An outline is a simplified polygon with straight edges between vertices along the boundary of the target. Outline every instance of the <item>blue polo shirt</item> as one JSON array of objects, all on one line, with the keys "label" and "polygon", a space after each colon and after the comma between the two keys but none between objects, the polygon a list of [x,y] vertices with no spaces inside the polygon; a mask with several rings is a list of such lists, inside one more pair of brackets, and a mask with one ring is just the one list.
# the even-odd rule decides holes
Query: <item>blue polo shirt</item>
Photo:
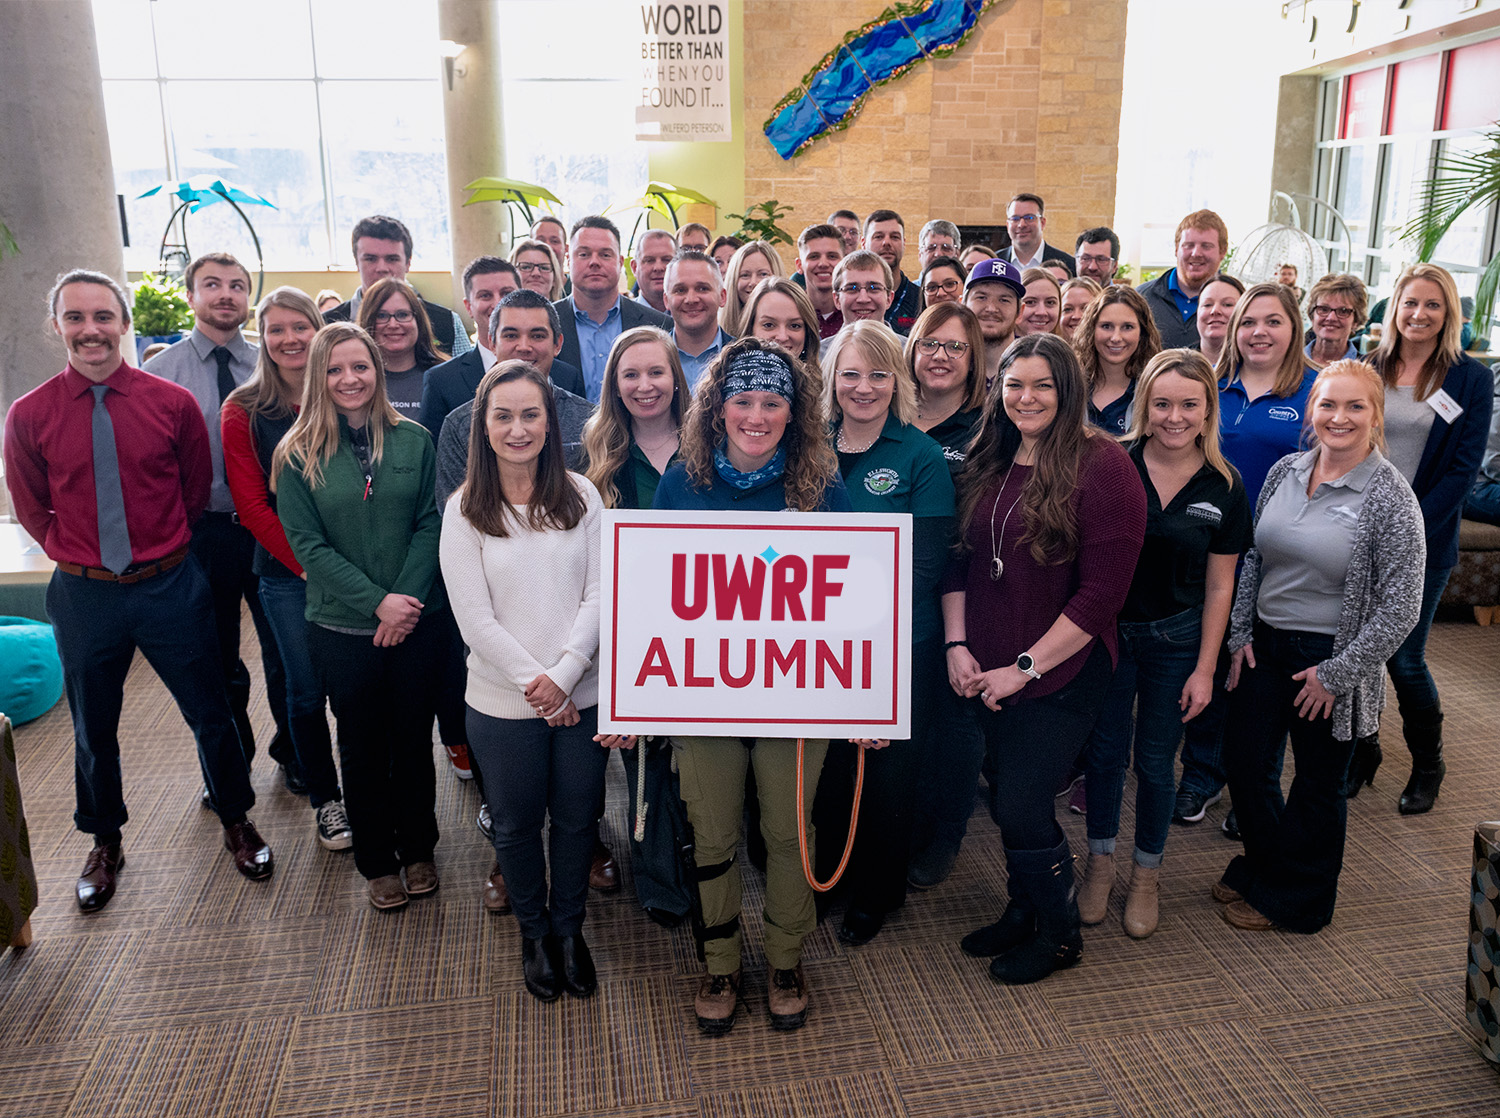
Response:
[{"label": "blue polo shirt", "polygon": [[572,302],[579,342],[580,360],[587,397],[592,404],[599,404],[606,366],[610,350],[622,331],[622,321],[619,296],[607,314],[603,324],[596,323],[589,315]]},{"label": "blue polo shirt", "polygon": [[1310,390],[1318,372],[1308,367],[1299,388],[1290,396],[1282,398],[1269,391],[1253,401],[1249,400],[1241,382],[1220,383],[1220,427],[1221,447],[1225,456],[1241,474],[1252,511],[1255,507],[1269,468],[1279,459],[1303,448],[1303,430]]},{"label": "blue polo shirt", "polygon": [[1136,379],[1130,379],[1123,395],[1101,408],[1096,408],[1090,395],[1088,406],[1088,418],[1091,424],[1104,430],[1114,437],[1123,436],[1128,430],[1132,419]]},{"label": "blue polo shirt", "polygon": [[1167,275],[1167,287],[1175,302],[1184,322],[1194,319],[1197,312],[1199,300],[1197,296],[1189,297],[1181,290],[1178,284],[1177,270],[1174,266]]}]

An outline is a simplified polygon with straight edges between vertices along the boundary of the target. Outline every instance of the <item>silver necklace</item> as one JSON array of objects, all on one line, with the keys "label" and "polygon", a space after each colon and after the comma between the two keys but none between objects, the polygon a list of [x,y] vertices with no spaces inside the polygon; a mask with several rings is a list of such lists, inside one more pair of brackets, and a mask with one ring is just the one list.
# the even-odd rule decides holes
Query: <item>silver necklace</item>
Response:
[{"label": "silver necklace", "polygon": [[[992,560],[990,575],[992,581],[1000,581],[1004,571],[1004,562],[1000,556],[995,530],[995,520],[998,510],[998,504],[1015,464],[1014,457],[997,494],[990,521],[992,544]],[[1021,499],[1023,492],[1014,500],[1001,524],[999,538],[1002,542],[1010,515]]]}]

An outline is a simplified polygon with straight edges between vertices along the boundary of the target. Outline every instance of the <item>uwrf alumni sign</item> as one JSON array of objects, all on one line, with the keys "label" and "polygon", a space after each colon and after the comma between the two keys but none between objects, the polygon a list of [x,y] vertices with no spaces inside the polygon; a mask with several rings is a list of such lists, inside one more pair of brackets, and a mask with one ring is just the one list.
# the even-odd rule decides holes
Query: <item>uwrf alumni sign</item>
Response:
[{"label": "uwrf alumni sign", "polygon": [[910,516],[901,514],[686,513],[607,510],[603,530],[600,729],[608,732],[793,737],[851,736],[903,739],[910,736]]}]

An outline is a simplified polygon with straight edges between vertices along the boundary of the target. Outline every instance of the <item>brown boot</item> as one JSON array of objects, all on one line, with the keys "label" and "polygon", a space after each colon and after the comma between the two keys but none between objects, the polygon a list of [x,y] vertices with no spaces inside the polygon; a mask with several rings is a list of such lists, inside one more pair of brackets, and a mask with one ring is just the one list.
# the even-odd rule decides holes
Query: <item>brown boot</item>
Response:
[{"label": "brown boot", "polygon": [[1085,925],[1092,926],[1102,923],[1106,916],[1110,897],[1116,874],[1113,853],[1105,854],[1090,854],[1086,866],[1084,880],[1078,891],[1077,901],[1081,922]]},{"label": "brown boot", "polygon": [[508,913],[511,907],[508,896],[508,891],[497,862],[492,868],[485,884],[482,894],[482,904],[486,911],[494,913]]},{"label": "brown boot", "polygon": [[779,1031],[792,1031],[804,1025],[808,1003],[807,985],[800,962],[794,969],[773,969],[768,994],[768,1006],[772,1027]]},{"label": "brown boot", "polygon": [[695,1010],[698,1026],[705,1035],[718,1036],[726,1034],[733,1026],[738,1004],[741,981],[741,971],[737,970],[729,975],[704,974],[695,998]]},{"label": "brown boot", "polygon": [[1159,867],[1148,867],[1133,862],[1123,921],[1123,926],[1129,936],[1138,939],[1148,938],[1157,928],[1159,920]]}]

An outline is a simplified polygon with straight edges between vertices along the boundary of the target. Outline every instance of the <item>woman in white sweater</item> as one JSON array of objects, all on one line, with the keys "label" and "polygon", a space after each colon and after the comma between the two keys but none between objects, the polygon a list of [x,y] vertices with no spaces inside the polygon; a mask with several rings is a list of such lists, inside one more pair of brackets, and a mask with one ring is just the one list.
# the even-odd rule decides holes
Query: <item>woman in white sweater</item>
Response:
[{"label": "woman in white sweater", "polygon": [[[469,742],[486,774],[494,825],[494,849],[522,935],[523,972],[527,989],[542,1001],[553,1001],[563,991],[585,998],[596,989],[595,968],[582,934],[597,803],[602,796],[607,750],[595,742],[598,691],[600,496],[588,479],[566,471],[561,435],[548,380],[534,365],[514,360],[496,364],[478,386],[470,436],[467,481],[447,502],[439,554],[454,613],[468,648],[467,719]],[[549,856],[544,860],[542,829],[550,814]]]}]

